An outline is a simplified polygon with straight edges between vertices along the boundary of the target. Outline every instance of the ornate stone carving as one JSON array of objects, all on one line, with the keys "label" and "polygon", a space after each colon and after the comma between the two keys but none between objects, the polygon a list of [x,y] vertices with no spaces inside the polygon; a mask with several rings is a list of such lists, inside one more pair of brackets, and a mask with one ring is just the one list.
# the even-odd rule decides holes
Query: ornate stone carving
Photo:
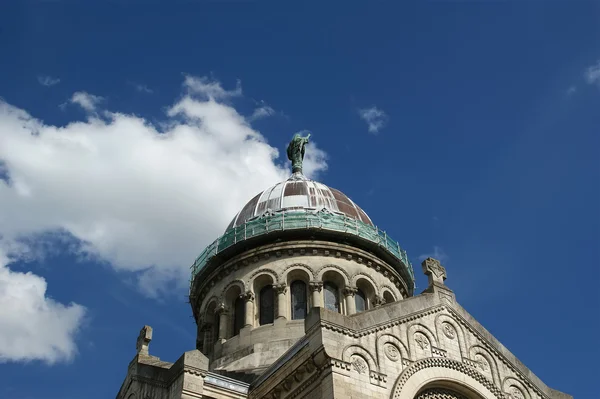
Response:
[{"label": "ornate stone carving", "polygon": [[248,302],[253,302],[255,298],[254,292],[248,291],[243,294],[240,295],[241,298]]},{"label": "ornate stone carving", "polygon": [[429,388],[419,393],[414,399],[467,399],[469,398],[455,391],[444,388]]},{"label": "ornate stone carving", "polygon": [[278,294],[285,294],[287,290],[287,286],[286,283],[281,283],[273,286],[277,293]]},{"label": "ornate stone carving", "polygon": [[313,281],[309,282],[309,288],[311,292],[312,292],[316,291],[321,292],[323,286],[323,282],[321,281]]},{"label": "ornate stone carving", "polygon": [[426,258],[422,263],[422,269],[425,275],[427,275],[429,279],[429,285],[432,285],[434,282],[443,284],[443,282],[446,278],[446,269],[442,266],[438,260],[431,258]]},{"label": "ornate stone carving", "polygon": [[351,364],[354,370],[358,372],[359,374],[363,374],[367,372],[368,366],[364,360],[361,357],[357,356],[353,356],[353,358]]},{"label": "ornate stone carving", "polygon": [[141,330],[137,339],[136,344],[136,350],[138,354],[144,354],[149,355],[149,344],[152,339],[152,330],[151,326],[145,325]]},{"label": "ornate stone carving", "polygon": [[485,372],[487,372],[491,369],[489,363],[486,358],[479,354],[477,354],[474,359],[475,363],[476,363],[478,368],[479,368]]},{"label": "ornate stone carving", "polygon": [[428,338],[423,334],[419,332],[415,332],[414,337],[415,341],[419,347],[423,350],[427,350],[430,346]]},{"label": "ornate stone carving", "polygon": [[422,370],[433,367],[441,367],[456,370],[474,379],[480,383],[492,393],[497,399],[503,399],[504,396],[500,389],[494,385],[495,384],[478,371],[471,367],[451,359],[445,358],[427,358],[415,362],[410,365],[402,373],[395,384],[392,398],[397,399],[399,398],[405,384],[412,375]]},{"label": "ornate stone carving", "polygon": [[397,347],[394,345],[390,343],[386,343],[384,346],[384,352],[387,357],[391,360],[395,362],[399,360],[400,360],[400,353]]},{"label": "ornate stone carving", "polygon": [[454,339],[456,336],[456,332],[454,328],[451,324],[447,322],[443,322],[442,325],[443,332],[446,337],[450,339]]},{"label": "ornate stone carving", "polygon": [[374,295],[376,296],[373,299],[373,304],[376,308],[377,307],[384,305],[386,303],[384,298],[378,295]]},{"label": "ornate stone carving", "polygon": [[523,393],[519,388],[515,386],[511,386],[509,389],[509,395],[511,399],[525,399],[525,397]]},{"label": "ornate stone carving", "polygon": [[357,288],[351,287],[344,287],[343,291],[343,295],[346,296],[355,296],[355,295],[357,292],[358,291]]}]

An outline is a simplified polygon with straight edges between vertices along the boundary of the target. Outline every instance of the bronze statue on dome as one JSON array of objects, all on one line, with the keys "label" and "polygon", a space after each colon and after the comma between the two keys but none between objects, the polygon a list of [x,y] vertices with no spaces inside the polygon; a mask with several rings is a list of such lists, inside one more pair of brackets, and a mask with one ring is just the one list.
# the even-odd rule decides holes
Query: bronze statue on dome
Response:
[{"label": "bronze statue on dome", "polygon": [[306,137],[302,137],[300,133],[296,133],[293,137],[287,148],[287,154],[288,158],[292,163],[292,173],[302,173],[302,168],[303,160],[305,153],[305,145],[309,143],[310,132]]}]

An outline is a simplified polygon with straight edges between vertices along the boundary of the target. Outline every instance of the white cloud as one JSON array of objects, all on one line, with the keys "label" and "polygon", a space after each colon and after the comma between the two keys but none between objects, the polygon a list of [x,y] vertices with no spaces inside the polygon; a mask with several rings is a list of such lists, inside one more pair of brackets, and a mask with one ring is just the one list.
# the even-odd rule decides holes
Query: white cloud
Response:
[{"label": "white cloud", "polygon": [[233,97],[238,97],[242,95],[242,90],[240,81],[238,81],[234,90],[225,90],[218,81],[212,80],[207,77],[196,77],[189,75],[185,76],[184,87],[188,89],[188,94],[194,94],[199,95],[203,98],[207,98],[213,100],[224,100]]},{"label": "white cloud", "polygon": [[[85,122],[74,122],[62,127],[47,125],[22,110],[0,101],[0,157],[8,174],[8,182],[0,180],[0,234],[4,241],[15,242],[22,238],[49,231],[65,231],[80,241],[80,252],[109,262],[116,270],[139,271],[140,285],[148,294],[155,294],[173,280],[183,288],[189,278],[189,266],[198,254],[223,231],[231,219],[247,201],[259,191],[290,175],[286,161],[232,106],[218,101],[232,96],[218,83],[204,78],[186,77],[186,86],[194,95],[186,95],[170,108],[162,131],[145,119],[133,115],[106,112],[103,120],[92,118]],[[313,175],[326,168],[326,154],[311,143],[306,159],[306,173]]]},{"label": "white cloud", "polygon": [[12,272],[7,266],[9,259],[0,249],[0,363],[9,362],[39,360],[49,363],[72,360],[77,351],[75,341],[75,337],[83,322],[86,309],[80,305],[72,303],[67,305],[62,304],[52,299],[46,295],[47,284],[44,278],[31,273]]},{"label": "white cloud", "polygon": [[142,84],[135,84],[134,86],[137,91],[143,93],[150,94],[154,93],[152,92],[154,91],[147,86]]},{"label": "white cloud", "polygon": [[584,75],[585,81],[589,84],[596,84],[600,86],[600,59],[596,64],[589,67],[585,70]]},{"label": "white cloud", "polygon": [[438,246],[434,246],[434,249],[432,253],[428,253],[420,255],[419,255],[418,259],[422,262],[424,260],[430,257],[439,260],[442,264],[443,265],[449,258],[448,256],[442,248]]},{"label": "white cloud", "polygon": [[566,92],[567,96],[571,96],[575,94],[577,90],[576,86],[573,85],[569,87]]},{"label": "white cloud", "polygon": [[77,104],[82,107],[85,111],[91,112],[95,111],[98,104],[103,101],[103,97],[93,95],[86,92],[81,91],[79,92],[75,92],[70,99],[71,103]]},{"label": "white cloud", "polygon": [[262,105],[254,110],[253,114],[250,116],[249,120],[253,121],[259,119],[260,119],[271,116],[275,114],[275,110],[271,107],[267,105]]},{"label": "white cloud", "polygon": [[359,116],[367,123],[369,132],[375,134],[379,132],[387,123],[389,118],[385,112],[381,110],[374,106],[358,110]]},{"label": "white cloud", "polygon": [[60,82],[60,78],[54,78],[50,76],[43,75],[39,75],[37,78],[39,83],[44,86],[48,86],[47,87],[56,85]]}]

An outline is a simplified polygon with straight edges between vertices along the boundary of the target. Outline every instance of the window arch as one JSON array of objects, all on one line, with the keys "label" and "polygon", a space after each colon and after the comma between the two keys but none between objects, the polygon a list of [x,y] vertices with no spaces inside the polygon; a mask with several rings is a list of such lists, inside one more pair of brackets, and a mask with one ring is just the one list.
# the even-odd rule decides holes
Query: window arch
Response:
[{"label": "window arch", "polygon": [[386,304],[394,302],[395,300],[393,296],[389,291],[385,291],[383,295],[383,299],[384,299]]},{"label": "window arch", "polygon": [[293,281],[290,287],[291,295],[291,310],[292,320],[304,319],[306,317],[307,309],[307,291],[306,282],[299,280],[295,280],[297,281]]},{"label": "window arch", "polygon": [[259,312],[259,324],[261,325],[273,323],[274,319],[274,290],[272,285],[267,285],[261,289],[259,296],[260,309]]},{"label": "window arch", "polygon": [[457,399],[469,399],[469,397],[461,393],[449,388],[443,387],[430,387],[432,388],[427,388],[418,393],[415,399],[434,399],[438,398]]},{"label": "window arch", "polygon": [[367,300],[364,292],[359,288],[355,294],[354,299],[355,297],[355,302],[356,312],[362,312],[366,310],[367,310],[368,306],[367,305]]},{"label": "window arch", "polygon": [[329,310],[334,311],[340,313],[340,305],[339,300],[338,287],[334,283],[330,282],[325,282],[323,286],[325,308]]},{"label": "window arch", "polygon": [[244,325],[245,309],[245,305],[244,300],[241,296],[237,296],[239,297],[235,299],[234,303],[233,336],[238,335],[241,329]]}]

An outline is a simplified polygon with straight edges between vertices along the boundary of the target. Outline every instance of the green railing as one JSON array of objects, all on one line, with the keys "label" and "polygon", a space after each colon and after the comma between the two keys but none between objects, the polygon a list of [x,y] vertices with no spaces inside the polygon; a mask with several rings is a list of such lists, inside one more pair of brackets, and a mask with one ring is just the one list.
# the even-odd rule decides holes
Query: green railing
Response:
[{"label": "green railing", "polygon": [[269,213],[228,230],[211,244],[200,254],[191,267],[192,271],[192,284],[197,274],[213,256],[234,245],[247,239],[267,234],[276,231],[283,231],[299,229],[317,229],[329,231],[341,232],[357,236],[377,244],[385,249],[404,263],[414,286],[414,271],[405,251],[382,230],[344,215],[325,211],[311,212],[290,210],[273,213]]}]

